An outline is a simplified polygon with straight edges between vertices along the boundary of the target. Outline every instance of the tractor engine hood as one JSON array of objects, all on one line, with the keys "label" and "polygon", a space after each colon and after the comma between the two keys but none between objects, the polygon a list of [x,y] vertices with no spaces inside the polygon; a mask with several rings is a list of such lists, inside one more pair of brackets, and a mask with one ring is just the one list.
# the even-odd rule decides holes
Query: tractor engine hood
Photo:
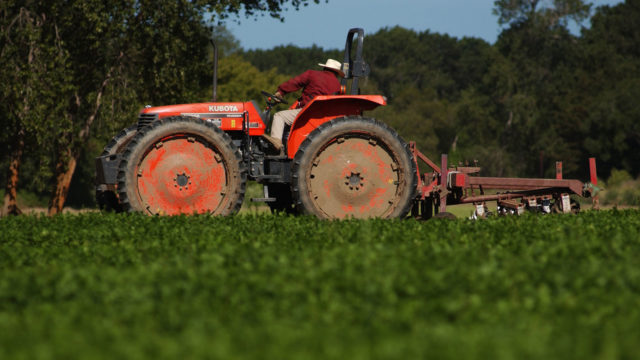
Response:
[{"label": "tractor engine hood", "polygon": [[228,103],[205,103],[183,104],[159,106],[152,107],[147,105],[140,113],[151,113],[158,114],[158,118],[162,118],[168,116],[193,116],[202,117],[198,115],[210,116],[211,115],[219,115],[240,114],[249,109],[245,109],[247,105],[254,110],[256,110],[254,105],[250,103],[234,102]]},{"label": "tractor engine hood", "polygon": [[[138,124],[143,126],[159,119],[171,116],[185,116],[196,117],[212,123],[225,131],[243,130],[243,126],[248,127],[251,135],[261,135],[266,127],[256,104],[253,102],[217,102],[169,105],[161,106],[147,106],[139,112]],[[248,120],[246,124],[243,121]]]}]

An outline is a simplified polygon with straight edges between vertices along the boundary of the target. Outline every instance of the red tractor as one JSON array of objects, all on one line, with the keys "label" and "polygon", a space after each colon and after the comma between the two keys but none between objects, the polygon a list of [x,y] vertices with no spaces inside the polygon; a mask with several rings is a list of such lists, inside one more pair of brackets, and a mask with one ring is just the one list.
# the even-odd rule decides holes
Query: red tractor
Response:
[{"label": "red tractor", "polygon": [[362,57],[363,29],[350,29],[345,46],[342,89],[350,88],[349,94],[318,96],[303,108],[286,134],[284,154],[272,154],[269,143],[262,138],[273,106],[285,100],[263,91],[267,103],[266,110],[261,113],[255,101],[222,103],[215,102],[216,82],[214,74],[214,102],[153,107],[147,106],[139,115],[137,124],[124,130],[113,138],[97,161],[97,199],[101,208],[157,214],[206,213],[217,215],[229,215],[238,211],[243,201],[247,179],[264,185],[264,197],[252,200],[265,202],[274,210],[312,214],[322,218],[368,217],[395,218],[405,216],[410,210],[417,193],[417,168],[408,144],[392,129],[383,123],[363,116],[363,112],[387,104],[382,95],[360,95],[358,80],[370,72]]},{"label": "red tractor", "polygon": [[[222,103],[216,101],[217,54],[214,61],[213,102],[203,103],[147,107],[139,114],[137,124],[122,131],[106,146],[102,155],[97,158],[97,198],[100,208],[167,215],[201,213],[228,215],[238,212],[243,202],[247,179],[264,185],[264,197],[251,200],[266,202],[272,210],[312,214],[320,218],[399,218],[407,215],[427,219],[433,216],[450,217],[446,205],[475,204],[474,217],[484,217],[489,213],[485,202],[496,201],[498,214],[520,214],[525,211],[542,212],[577,212],[580,206],[570,195],[590,197],[598,192],[594,158],[590,162],[591,183],[563,179],[559,162],[555,179],[531,179],[478,177],[479,167],[447,167],[447,157],[443,154],[440,166],[417,150],[414,143],[407,144],[395,131],[383,123],[363,116],[364,112],[387,104],[382,95],[360,95],[358,81],[370,72],[362,56],[364,30],[356,28],[349,31],[344,54],[342,87],[346,94],[316,97],[302,109],[284,138],[285,154],[273,154],[269,143],[262,138],[273,106],[285,100],[264,91],[267,107],[262,113],[254,101]],[[422,174],[418,169],[419,160],[433,171]]]}]

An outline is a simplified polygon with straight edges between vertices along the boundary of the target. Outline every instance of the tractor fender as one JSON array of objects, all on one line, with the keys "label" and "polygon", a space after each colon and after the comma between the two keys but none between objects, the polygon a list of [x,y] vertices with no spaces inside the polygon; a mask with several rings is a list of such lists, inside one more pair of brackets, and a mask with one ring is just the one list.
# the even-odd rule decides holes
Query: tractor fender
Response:
[{"label": "tractor fender", "polygon": [[287,157],[293,159],[300,145],[312,131],[324,123],[336,118],[348,116],[362,115],[364,111],[371,110],[377,107],[386,105],[386,99],[381,95],[330,95],[326,96],[317,96],[308,104],[302,109],[292,124],[287,144]]}]

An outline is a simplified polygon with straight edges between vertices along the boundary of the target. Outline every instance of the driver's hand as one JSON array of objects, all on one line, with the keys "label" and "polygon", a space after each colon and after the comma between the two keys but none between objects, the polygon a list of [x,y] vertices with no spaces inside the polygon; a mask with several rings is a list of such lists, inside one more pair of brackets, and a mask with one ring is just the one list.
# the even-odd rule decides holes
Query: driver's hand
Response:
[{"label": "driver's hand", "polygon": [[277,91],[273,94],[281,98],[284,96],[278,91]]}]

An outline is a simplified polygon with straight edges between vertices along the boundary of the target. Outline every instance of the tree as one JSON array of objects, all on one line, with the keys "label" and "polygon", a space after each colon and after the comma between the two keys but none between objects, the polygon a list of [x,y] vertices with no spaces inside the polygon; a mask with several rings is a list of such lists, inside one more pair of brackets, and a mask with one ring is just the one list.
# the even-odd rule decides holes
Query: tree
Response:
[{"label": "tree", "polygon": [[[27,121],[33,121],[33,128],[48,137],[35,137],[37,144],[30,146],[19,141],[12,147],[6,203],[15,207],[19,165],[23,154],[39,148],[53,158],[54,184],[48,213],[55,214],[62,210],[79,157],[86,148],[97,122],[109,119],[124,122],[133,107],[152,102],[181,102],[201,98],[205,84],[209,84],[210,73],[208,40],[212,33],[208,21],[222,21],[230,14],[244,13],[247,17],[265,13],[278,18],[284,5],[289,3],[296,9],[312,2],[308,0],[273,0],[173,1],[127,0],[120,2],[102,2],[94,0],[48,1],[6,1],[0,5],[3,64],[15,64],[19,69],[2,68],[2,109],[12,110],[2,117],[14,134],[5,140],[29,137]],[[30,14],[22,27],[12,26],[21,14]],[[28,75],[39,81],[27,81],[19,77]],[[41,113],[35,113],[34,108],[46,105]],[[53,77],[52,82],[41,81]],[[103,106],[106,101],[110,102],[109,107]]]},{"label": "tree", "polygon": [[[449,153],[453,161],[462,159],[464,149],[494,138],[494,135],[481,138],[470,132],[477,119],[482,123],[488,120],[482,117],[486,114],[471,115],[469,110],[464,114],[457,109],[463,95],[478,94],[470,89],[479,87],[491,64],[492,46],[481,39],[467,38],[459,40],[452,37],[427,31],[421,32],[395,27],[383,29],[365,39],[365,58],[371,65],[370,92],[380,92],[388,98],[388,106],[378,109],[374,114],[397,129],[402,136],[409,140],[414,140],[422,151],[436,158],[442,153]],[[467,137],[465,131],[470,133]]]},{"label": "tree", "polygon": [[598,170],[605,176],[613,169],[625,170],[634,176],[640,176],[640,154],[637,150],[640,146],[640,106],[637,100],[640,95],[640,29],[637,25],[640,21],[640,0],[629,0],[615,6],[604,6],[597,9],[591,20],[592,28],[583,30],[580,42],[582,51],[580,64],[577,68],[580,81],[576,83],[576,91],[581,95],[573,109],[583,115],[577,128],[580,134],[581,140],[580,145],[583,153],[597,156],[600,161]]},{"label": "tree", "polygon": [[[371,75],[360,84],[363,93],[377,93],[388,97],[388,105],[375,110],[371,115],[389,124],[408,140],[414,140],[424,152],[436,157],[443,152],[449,152],[456,147],[456,140],[460,135],[458,125],[467,126],[456,119],[456,103],[467,88],[478,87],[491,64],[492,46],[481,39],[465,38],[460,40],[446,35],[424,32],[417,32],[399,27],[381,29],[373,34],[367,34],[364,40],[364,58],[371,67]],[[267,50],[251,50],[241,54],[254,65],[261,70],[274,69],[281,73],[291,75],[301,72],[325,57],[342,59],[342,49],[324,50],[318,47],[300,48],[289,45]]]},{"label": "tree", "polygon": [[[0,58],[4,64],[0,71],[4,86],[0,87],[0,109],[5,130],[9,136],[5,140],[8,146],[9,164],[7,171],[3,214],[17,214],[21,212],[17,203],[17,191],[21,165],[26,150],[34,158],[45,159],[46,152],[41,151],[39,144],[52,142],[51,130],[55,116],[60,113],[60,107],[50,96],[54,94],[65,93],[65,88],[60,84],[64,77],[64,71],[51,71],[63,67],[65,56],[61,49],[59,38],[51,38],[49,42],[43,42],[39,40],[51,33],[46,15],[11,3],[5,3],[0,8],[0,15],[2,40],[0,40]],[[41,169],[45,168],[48,162],[44,160]]]},{"label": "tree", "polygon": [[218,96],[218,101],[242,101],[257,100],[262,98],[261,90],[269,91],[274,89],[281,83],[287,80],[287,76],[278,74],[273,70],[262,72],[243,59],[238,55],[234,55],[221,59],[219,66],[218,81],[219,81]]},{"label": "tree", "polygon": [[[309,0],[201,0],[197,1],[197,6],[202,6],[205,13],[211,13],[212,20],[217,18],[221,20],[227,19],[231,13],[237,15],[243,12],[246,17],[251,17],[267,13],[272,17],[279,19],[283,21],[284,19],[281,14],[285,5],[290,4],[295,10],[299,10],[301,6],[307,7],[311,1]],[[312,0],[312,3],[319,4],[321,0]]]},{"label": "tree", "polygon": [[580,23],[588,14],[590,6],[579,0],[556,0],[550,3],[533,0],[496,0],[494,12],[499,16],[499,23],[510,25],[500,35],[495,46],[503,58],[494,62],[488,80],[493,85],[492,96],[497,105],[496,118],[506,125],[499,133],[501,145],[520,159],[520,164],[526,164],[528,175],[535,175],[540,156],[553,160],[564,160],[564,171],[571,172],[579,168],[579,148],[569,123],[574,120],[566,110],[571,105],[567,103],[567,86],[573,83],[575,75],[574,69],[579,62],[577,42],[574,36],[570,34],[566,26],[570,18]]},{"label": "tree", "polygon": [[503,25],[508,24],[513,25],[521,23],[532,23],[540,26],[549,28],[560,27],[566,27],[570,19],[580,24],[590,16],[591,5],[583,0],[552,0],[548,1],[534,0],[495,0],[493,13],[498,16],[498,24]]},{"label": "tree", "polygon": [[[261,71],[268,71],[274,69],[281,74],[285,74],[289,76],[295,76],[315,66],[320,62],[324,62],[327,58],[333,58],[341,62],[343,54],[341,50],[325,50],[321,47],[314,45],[309,48],[301,48],[291,45],[286,46],[277,46],[272,49],[264,50],[258,49],[242,52],[242,56],[250,62],[254,66]],[[335,44],[339,44],[338,40]]]}]

